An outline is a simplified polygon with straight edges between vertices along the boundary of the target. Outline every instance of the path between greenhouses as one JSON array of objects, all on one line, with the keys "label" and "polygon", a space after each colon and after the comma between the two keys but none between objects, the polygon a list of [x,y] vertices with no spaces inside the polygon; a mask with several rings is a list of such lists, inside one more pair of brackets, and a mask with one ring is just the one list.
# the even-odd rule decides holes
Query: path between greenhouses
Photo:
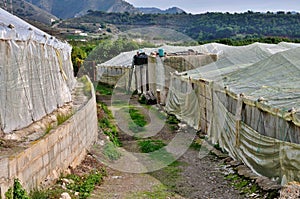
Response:
[{"label": "path between greenhouses", "polygon": [[[104,178],[104,182],[94,190],[90,199],[96,199],[100,198],[107,199],[129,199],[140,198],[171,199],[184,198],[188,199],[201,198],[229,199],[248,198],[262,198],[254,193],[249,196],[240,194],[240,190],[235,189],[230,181],[225,179],[225,175],[233,171],[223,162],[231,158],[221,156],[221,158],[212,153],[199,153],[199,148],[190,147],[172,164],[163,168],[146,173],[134,173],[121,171],[122,169],[117,169],[108,162],[104,161],[103,154],[103,147],[107,141],[107,137],[100,132],[97,146],[92,151],[93,156],[97,158],[99,161],[103,161],[108,175]],[[169,143],[179,131],[183,131],[188,132],[193,130],[184,124],[179,123],[180,128],[171,128],[167,125],[158,133],[151,138],[154,139],[159,139]],[[134,152],[138,152],[137,140],[127,135],[122,135],[122,131],[120,137],[123,146],[118,150],[125,153],[129,151]],[[135,163],[136,156],[133,155],[119,160],[123,166],[136,168],[140,166]],[[142,109],[141,112],[146,113],[148,111],[137,103],[132,105]],[[204,140],[196,138],[197,142],[200,143]],[[109,100],[105,102],[109,105]]]}]

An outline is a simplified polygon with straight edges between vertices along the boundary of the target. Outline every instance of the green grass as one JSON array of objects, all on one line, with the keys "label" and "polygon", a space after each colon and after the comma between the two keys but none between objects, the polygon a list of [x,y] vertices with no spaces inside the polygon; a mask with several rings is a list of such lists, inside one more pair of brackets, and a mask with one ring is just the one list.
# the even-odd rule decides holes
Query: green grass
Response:
[{"label": "green grass", "polygon": [[181,174],[183,170],[181,166],[187,165],[186,164],[186,163],[178,161],[174,161],[174,162],[163,168],[159,170],[151,172],[150,175],[154,177],[160,181],[167,189],[167,191],[171,192],[175,192],[178,193],[178,189],[177,185],[179,181],[180,181],[182,177]]},{"label": "green grass", "polygon": [[96,91],[100,93],[102,95],[108,95],[106,96],[112,95],[114,87],[115,86],[113,86],[99,82],[96,87]]},{"label": "green grass", "polygon": [[147,122],[144,115],[137,109],[131,106],[127,107],[124,107],[122,108],[125,113],[129,113],[130,118],[128,118],[129,122],[128,123],[128,127],[132,132],[137,133],[145,131],[145,128],[144,128],[147,124]]},{"label": "green grass", "polygon": [[[52,189],[42,189],[44,190],[35,189],[30,192],[29,197],[31,199],[55,199],[60,198],[62,193],[67,192],[72,197],[70,198],[79,199],[85,199],[89,197],[96,186],[100,184],[103,180],[103,178],[106,174],[105,170],[101,169],[101,170],[94,169],[87,174],[82,176],[77,175],[73,174],[70,174],[62,176],[60,178],[55,185],[50,188]],[[62,179],[67,179],[70,183],[66,183],[66,188],[62,188],[63,183]],[[79,192],[79,195],[75,196],[75,192]]]},{"label": "green grass", "polygon": [[143,127],[146,126],[147,122],[145,119],[144,115],[139,112],[140,111],[134,108],[129,108],[129,113],[131,118],[137,126]]},{"label": "green grass", "polygon": [[103,110],[107,117],[107,118],[112,119],[114,119],[112,112],[111,112],[106,104],[102,102],[97,103],[99,104],[101,109]]},{"label": "green grass", "polygon": [[47,124],[46,127],[45,131],[43,136],[47,135],[53,128],[54,127],[50,124]]},{"label": "green grass", "polygon": [[69,119],[73,114],[72,111],[71,113],[67,113],[67,114],[60,113],[56,115],[57,119],[57,125],[59,126],[60,125]]},{"label": "green grass", "polygon": [[226,180],[230,181],[231,185],[237,189],[241,194],[247,194],[258,193],[261,195],[267,196],[265,197],[267,198],[274,198],[278,197],[278,192],[277,190],[271,191],[265,191],[263,190],[252,180],[243,176],[241,176],[235,173],[231,174],[229,174],[224,177]]},{"label": "green grass", "polygon": [[195,149],[193,150],[199,151],[201,148],[202,147],[201,144],[195,141],[194,140],[190,146],[190,148]]},{"label": "green grass", "polygon": [[101,109],[102,109],[105,114],[103,118],[98,118],[98,126],[102,129],[104,134],[107,135],[115,146],[120,146],[122,145],[121,142],[118,137],[118,130],[116,126],[112,121],[114,118],[111,111],[108,108],[104,103],[99,103]]},{"label": "green grass", "polygon": [[138,144],[142,153],[148,153],[153,152],[160,149],[165,146],[167,145],[160,140],[141,140],[137,142],[139,143]]},{"label": "green grass", "polygon": [[157,163],[168,165],[173,162],[175,161],[175,159],[171,153],[167,152],[165,148],[162,148],[153,152],[149,153],[149,157],[153,160],[159,162]]},{"label": "green grass", "polygon": [[141,191],[133,194],[127,197],[127,199],[133,199],[131,198],[138,199],[162,199],[173,198],[175,194],[168,191],[166,187],[163,185],[155,185],[152,191]]},{"label": "green grass", "polygon": [[175,125],[179,124],[180,120],[179,121],[175,115],[168,115],[167,118],[166,123],[169,124],[177,124]]}]

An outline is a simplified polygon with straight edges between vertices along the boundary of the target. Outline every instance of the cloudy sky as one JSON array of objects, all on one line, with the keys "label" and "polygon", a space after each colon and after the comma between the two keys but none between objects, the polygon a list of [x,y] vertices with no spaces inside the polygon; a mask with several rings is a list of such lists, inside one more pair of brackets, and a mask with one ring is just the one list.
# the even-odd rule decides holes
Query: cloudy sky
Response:
[{"label": "cloudy sky", "polygon": [[125,0],[132,4],[136,7],[157,7],[163,9],[169,8],[174,6],[179,7],[186,11],[188,13],[201,13],[217,11],[220,12],[245,12],[249,10],[260,12],[273,11],[273,12],[280,11],[295,11],[300,12],[300,0]]}]

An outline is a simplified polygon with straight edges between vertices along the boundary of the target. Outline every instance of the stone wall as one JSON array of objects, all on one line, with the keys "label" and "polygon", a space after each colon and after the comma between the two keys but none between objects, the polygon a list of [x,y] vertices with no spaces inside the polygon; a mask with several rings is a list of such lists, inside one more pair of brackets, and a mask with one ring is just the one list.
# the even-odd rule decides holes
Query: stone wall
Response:
[{"label": "stone wall", "polygon": [[98,130],[97,121],[96,103],[94,90],[92,88],[92,96],[72,117],[62,124],[52,130],[42,138],[31,143],[25,150],[23,149],[16,150],[12,155],[7,155],[0,158],[0,189],[2,198],[9,187],[12,186],[14,178],[19,178],[22,184],[27,191],[39,186],[46,181],[50,181],[59,177],[60,173],[69,168],[77,166],[84,158],[88,150],[92,145],[96,139]]}]

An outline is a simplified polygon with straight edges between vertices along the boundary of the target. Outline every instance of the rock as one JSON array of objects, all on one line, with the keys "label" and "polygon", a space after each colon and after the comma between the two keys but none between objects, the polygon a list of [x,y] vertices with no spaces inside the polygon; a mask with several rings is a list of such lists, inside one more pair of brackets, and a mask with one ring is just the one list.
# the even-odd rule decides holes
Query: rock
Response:
[{"label": "rock", "polygon": [[262,189],[266,191],[274,190],[278,190],[282,187],[274,181],[273,181],[268,178],[263,176],[259,176],[256,180],[256,182]]},{"label": "rock", "polygon": [[69,184],[70,183],[68,179],[64,178],[63,178],[60,180],[64,183]]},{"label": "rock", "polygon": [[228,163],[228,164],[234,167],[236,167],[243,164],[241,163],[243,162],[241,162],[237,160],[234,160]]},{"label": "rock", "polygon": [[229,157],[227,157],[221,161],[224,163],[227,163],[233,161],[233,159],[232,158],[228,156]]},{"label": "rock", "polygon": [[123,177],[121,176],[112,176],[112,179],[121,179]]},{"label": "rock", "polygon": [[183,123],[179,123],[178,126],[182,129],[187,129],[187,125]]},{"label": "rock", "polygon": [[21,140],[20,136],[19,136],[15,134],[6,134],[4,137],[4,139],[11,140],[21,141]]},{"label": "rock", "polygon": [[67,192],[63,192],[65,193],[62,193],[60,199],[72,199],[68,193]]}]

